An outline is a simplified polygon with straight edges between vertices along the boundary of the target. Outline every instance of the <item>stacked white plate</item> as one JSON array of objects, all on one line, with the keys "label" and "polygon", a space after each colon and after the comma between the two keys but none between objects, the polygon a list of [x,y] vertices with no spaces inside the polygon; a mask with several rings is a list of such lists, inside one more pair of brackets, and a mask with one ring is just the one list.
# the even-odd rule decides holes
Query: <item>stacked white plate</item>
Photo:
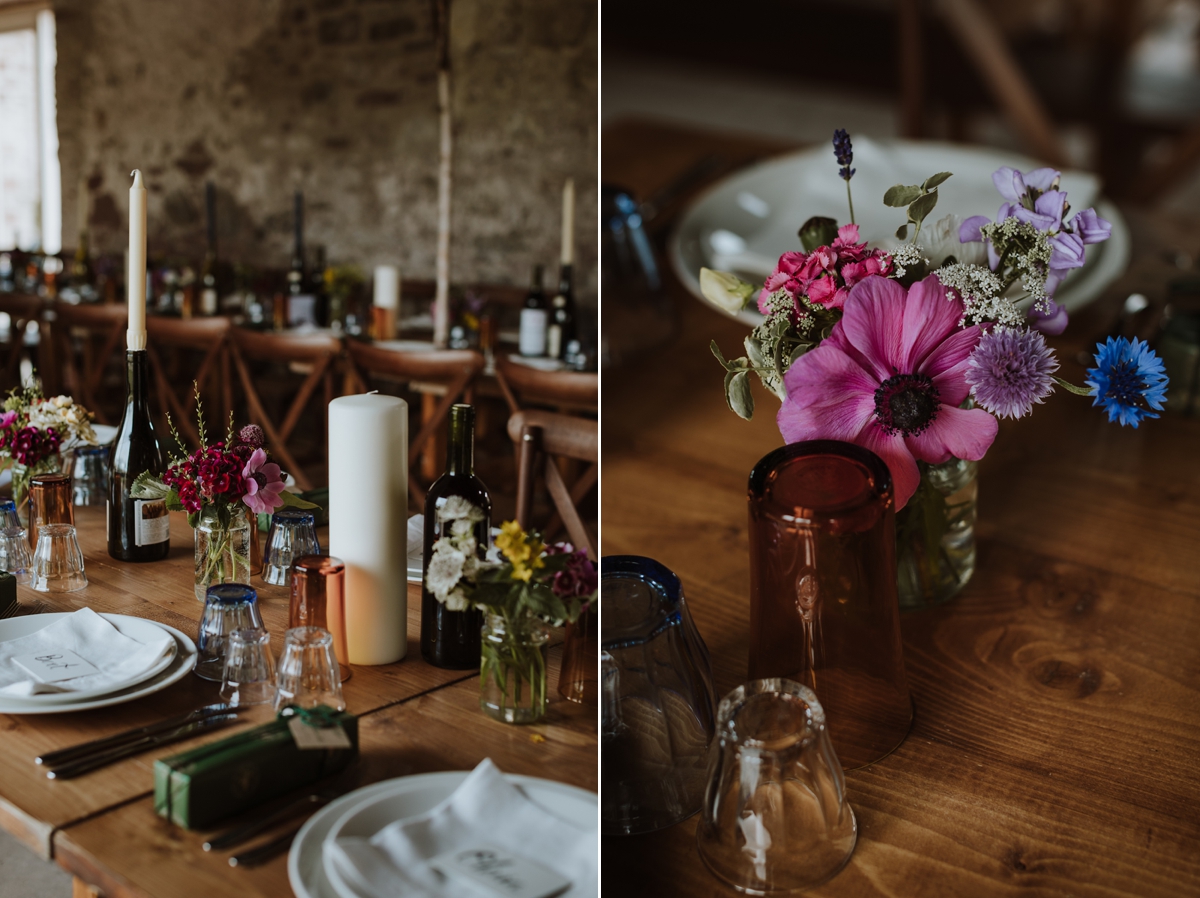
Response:
[{"label": "stacked white plate", "polygon": [[[95,709],[128,702],[165,689],[185,676],[194,668],[197,658],[197,649],[189,637],[174,628],[141,618],[116,614],[101,614],[103,618],[124,635],[140,642],[147,642],[158,637],[160,631],[165,631],[173,638],[174,646],[152,667],[102,690],[60,692],[27,696],[0,696],[0,714],[51,714]],[[44,613],[0,620],[0,643],[26,636],[68,617],[70,613]]]},{"label": "stacked white plate", "polygon": [[[288,861],[289,882],[297,898],[353,898],[354,893],[327,872],[322,855],[325,841],[343,836],[369,838],[391,824],[427,813],[449,798],[469,775],[469,770],[412,775],[377,783],[352,792],[329,804],[307,821],[292,843]],[[595,828],[597,824],[597,796],[580,788],[540,778],[506,774],[505,778],[523,791],[527,797],[554,815],[583,829]]]}]

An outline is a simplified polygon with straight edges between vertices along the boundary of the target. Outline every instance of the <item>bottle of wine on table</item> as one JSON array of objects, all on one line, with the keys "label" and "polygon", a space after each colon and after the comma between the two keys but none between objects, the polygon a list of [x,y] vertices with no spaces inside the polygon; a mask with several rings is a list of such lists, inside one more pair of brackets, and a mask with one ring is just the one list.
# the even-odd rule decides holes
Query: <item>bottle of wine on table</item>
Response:
[{"label": "bottle of wine on table", "polygon": [[125,410],[112,448],[110,486],[107,514],[107,543],[110,556],[120,561],[135,562],[154,561],[166,558],[169,552],[169,515],[163,500],[141,500],[132,498],[130,491],[135,479],[146,471],[161,475],[166,469],[163,453],[155,433],[148,407],[149,369],[146,350],[128,350],[127,355],[127,393]]},{"label": "bottle of wine on table", "polygon": [[425,499],[422,581],[421,651],[424,659],[435,666],[450,669],[475,669],[479,667],[482,615],[478,610],[450,611],[427,588],[424,575],[428,570],[434,544],[449,526],[438,522],[437,511],[453,497],[460,497],[483,511],[483,520],[473,525],[478,557],[483,558],[490,543],[491,500],[486,487],[473,471],[473,442],[474,408],[466,403],[451,406],[446,470],[432,485]]},{"label": "bottle of wine on table", "polygon": [[569,263],[564,263],[561,267],[560,280],[557,294],[552,301],[546,343],[546,355],[551,358],[563,359],[568,344],[576,338],[575,305],[573,290],[573,266]]},{"label": "bottle of wine on table", "polygon": [[546,347],[546,332],[548,316],[547,306],[543,283],[543,265],[534,265],[530,289],[526,297],[520,317],[519,352],[524,357],[539,357],[545,355]]}]

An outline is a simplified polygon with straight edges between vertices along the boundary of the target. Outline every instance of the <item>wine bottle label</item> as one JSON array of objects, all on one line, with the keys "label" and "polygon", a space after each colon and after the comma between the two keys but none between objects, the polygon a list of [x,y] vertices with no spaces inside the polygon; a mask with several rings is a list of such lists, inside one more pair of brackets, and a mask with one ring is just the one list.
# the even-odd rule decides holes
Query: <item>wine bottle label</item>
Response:
[{"label": "wine bottle label", "polygon": [[169,540],[170,524],[168,511],[163,500],[138,500],[134,499],[135,545],[140,546],[156,545]]},{"label": "wine bottle label", "polygon": [[519,353],[524,356],[535,357],[544,355],[546,351],[546,336],[547,312],[543,309],[526,308],[521,311],[519,339]]},{"label": "wine bottle label", "polygon": [[201,310],[202,314],[209,316],[215,315],[218,310],[218,298],[216,290],[210,288],[202,291],[201,298]]},{"label": "wine bottle label", "polygon": [[562,336],[562,327],[557,324],[551,324],[547,330],[546,349],[547,356],[551,358],[559,358],[561,354]]}]

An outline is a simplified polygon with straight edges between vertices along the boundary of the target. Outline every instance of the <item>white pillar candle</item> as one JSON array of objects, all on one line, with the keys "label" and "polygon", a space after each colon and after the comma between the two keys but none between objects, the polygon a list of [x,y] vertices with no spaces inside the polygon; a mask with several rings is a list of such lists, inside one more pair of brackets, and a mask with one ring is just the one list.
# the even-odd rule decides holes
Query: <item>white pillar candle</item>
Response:
[{"label": "white pillar candle", "polygon": [[340,397],[329,404],[329,553],[345,563],[345,629],[349,663],[378,666],[403,659],[407,648],[407,482],[408,404],[399,398],[372,393]]},{"label": "white pillar candle", "polygon": [[129,221],[129,241],[127,265],[127,288],[128,306],[127,349],[132,350],[144,350],[146,346],[145,312],[146,308],[146,255],[147,193],[140,170],[134,170],[132,174],[133,180],[130,190]]},{"label": "white pillar candle", "polygon": [[376,307],[394,309],[398,309],[400,296],[400,283],[398,270],[395,266],[383,265],[375,268],[374,275],[374,298],[373,303]]},{"label": "white pillar candle", "polygon": [[563,197],[563,212],[561,234],[562,243],[560,260],[562,265],[573,265],[574,241],[573,229],[575,213],[575,187],[573,179],[568,178],[564,186]]}]

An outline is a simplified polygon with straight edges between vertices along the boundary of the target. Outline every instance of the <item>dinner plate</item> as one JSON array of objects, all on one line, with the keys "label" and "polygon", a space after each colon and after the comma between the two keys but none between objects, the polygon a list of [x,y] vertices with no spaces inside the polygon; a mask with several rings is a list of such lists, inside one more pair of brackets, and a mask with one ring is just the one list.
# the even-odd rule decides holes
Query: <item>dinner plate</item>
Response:
[{"label": "dinner plate", "polygon": [[[98,698],[63,704],[33,704],[26,699],[21,701],[0,697],[0,714],[49,714],[91,710],[129,702],[163,690],[186,676],[194,668],[197,658],[197,650],[192,640],[180,631],[164,624],[155,624],[170,632],[176,641],[176,650],[170,664],[158,674],[150,679],[115,693],[110,693]],[[53,617],[53,614],[31,615],[31,617]]]},{"label": "dinner plate", "polygon": [[[336,826],[343,835],[369,835],[394,822],[428,812],[450,797],[471,771],[452,771],[416,775],[380,782],[349,793],[326,806],[306,822],[293,841],[288,858],[288,879],[297,898],[339,898],[325,871],[322,857],[323,843]],[[534,777],[505,774],[506,779],[520,787],[530,799],[559,816],[581,827],[595,827],[597,823],[597,795],[573,786]]]},{"label": "dinner plate", "polygon": [[[846,223],[848,214],[845,182],[839,178],[833,152],[825,145],[773,159],[733,173],[704,192],[683,212],[668,244],[669,257],[678,277],[696,297],[707,303],[700,290],[699,275],[701,267],[734,272],[758,285],[773,271],[778,258],[785,251],[800,250],[797,229],[811,216],[824,215]],[[926,224],[926,229],[946,215],[994,217],[1004,201],[992,183],[992,173],[1005,164],[1025,172],[1042,166],[1034,159],[1000,150],[941,143],[856,139],[852,187],[861,238],[888,250],[898,244],[893,232],[904,222],[904,210],[883,206],[882,195],[894,183],[915,184],[942,170],[954,174],[938,189],[938,203]],[[1086,264],[1069,275],[1054,298],[1071,312],[1091,302],[1126,269],[1130,255],[1130,237],[1126,223],[1117,208],[1100,196],[1100,181],[1090,173],[1068,170],[1062,173],[1062,186],[1074,211],[1092,206],[1113,225],[1110,240],[1086,247]],[[753,306],[733,315],[753,327],[764,319]]]},{"label": "dinner plate", "polygon": [[[173,644],[166,654],[150,668],[109,686],[97,689],[23,696],[4,696],[4,700],[27,704],[70,704],[111,694],[145,681],[167,669],[177,653],[177,646]],[[66,613],[43,613],[0,621],[0,643],[28,635],[44,628],[70,615]],[[115,614],[100,615],[123,634],[143,644],[156,636],[163,628],[154,622],[131,616]]]}]

